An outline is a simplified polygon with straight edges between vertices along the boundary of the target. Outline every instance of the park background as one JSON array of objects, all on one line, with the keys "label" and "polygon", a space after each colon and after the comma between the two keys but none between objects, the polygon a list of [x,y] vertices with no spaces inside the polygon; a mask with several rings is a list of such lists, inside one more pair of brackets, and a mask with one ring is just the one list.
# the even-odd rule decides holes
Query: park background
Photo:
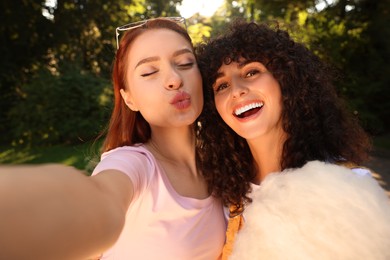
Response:
[{"label": "park background", "polygon": [[[224,32],[228,24],[236,18],[259,22],[278,23],[283,29],[287,29],[296,40],[304,43],[324,60],[334,65],[341,75],[337,82],[338,93],[347,100],[348,106],[374,140],[373,158],[367,165],[390,176],[390,129],[389,124],[390,94],[390,0],[240,0],[234,1],[218,0],[218,8],[214,11],[211,7],[216,0],[202,1],[196,0],[129,0],[26,0],[20,1],[2,0],[0,4],[0,134],[0,164],[30,164],[55,162],[74,166],[89,173],[99,159],[100,135],[107,125],[112,103],[111,70],[115,52],[115,28],[123,24],[159,16],[186,16],[188,30],[195,44],[205,41]],[[189,12],[183,9],[184,1],[186,5],[203,2],[203,12]]]}]

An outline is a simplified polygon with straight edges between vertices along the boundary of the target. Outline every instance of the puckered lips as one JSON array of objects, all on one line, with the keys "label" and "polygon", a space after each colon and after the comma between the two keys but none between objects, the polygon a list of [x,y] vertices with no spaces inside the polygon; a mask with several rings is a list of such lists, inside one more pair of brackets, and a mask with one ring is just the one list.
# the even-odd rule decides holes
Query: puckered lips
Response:
[{"label": "puckered lips", "polygon": [[174,106],[177,109],[181,110],[190,107],[191,103],[191,96],[187,93],[183,91],[181,91],[177,93],[170,102],[170,104]]},{"label": "puckered lips", "polygon": [[248,119],[258,114],[264,105],[265,104],[261,101],[247,101],[249,102],[242,103],[234,108],[233,113],[234,116],[239,119],[242,120]]}]

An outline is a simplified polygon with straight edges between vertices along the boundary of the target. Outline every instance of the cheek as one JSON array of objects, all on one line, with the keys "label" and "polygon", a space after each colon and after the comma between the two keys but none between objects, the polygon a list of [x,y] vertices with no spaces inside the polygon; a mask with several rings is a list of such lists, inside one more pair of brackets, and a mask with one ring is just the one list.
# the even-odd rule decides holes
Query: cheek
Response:
[{"label": "cheek", "polygon": [[187,78],[191,80],[192,83],[193,81],[194,87],[195,87],[199,90],[197,91],[201,91],[201,93],[203,93],[202,86],[202,78],[199,70],[194,70]]},{"label": "cheek", "polygon": [[276,100],[275,102],[279,108],[279,112],[280,114],[283,108],[282,94],[280,89],[279,84],[277,88],[275,91],[275,100]]},{"label": "cheek", "polygon": [[191,79],[190,83],[192,84],[192,95],[195,100],[192,101],[197,104],[198,108],[199,106],[202,110],[204,101],[203,98],[203,94],[202,81],[201,76],[199,71],[197,71],[192,74],[186,77],[189,79]]},{"label": "cheek", "polygon": [[219,97],[221,96],[216,96],[214,99],[216,109],[219,114],[224,120],[225,121],[226,112],[224,108],[225,107],[223,98]]},{"label": "cheek", "polygon": [[282,95],[280,89],[278,88],[279,89],[275,89],[273,93],[273,112],[275,116],[275,118],[279,121],[281,120],[283,108],[283,104]]},{"label": "cheek", "polygon": [[193,83],[194,81],[195,86],[193,87],[196,89],[196,93],[202,97],[202,101],[203,99],[203,91],[202,80],[200,74],[196,74],[196,78],[195,76]]},{"label": "cheek", "polygon": [[204,104],[203,93],[202,89],[201,87],[198,91],[197,89],[195,96],[193,93],[192,97],[192,101],[191,101],[193,104],[195,109],[198,114],[198,115],[202,112]]},{"label": "cheek", "polygon": [[268,87],[265,90],[271,102],[277,106],[280,107],[282,106],[282,96],[281,89],[279,84],[274,78],[270,78],[266,84],[263,84]]}]

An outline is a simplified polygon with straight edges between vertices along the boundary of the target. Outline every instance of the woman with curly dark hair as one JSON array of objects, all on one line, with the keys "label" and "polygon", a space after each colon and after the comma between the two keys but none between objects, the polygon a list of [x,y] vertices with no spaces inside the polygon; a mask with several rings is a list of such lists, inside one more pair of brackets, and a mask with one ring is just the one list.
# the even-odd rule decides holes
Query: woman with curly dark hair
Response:
[{"label": "woman with curly dark hair", "polygon": [[[232,259],[283,259],[288,256],[292,259],[309,259],[320,258],[331,259],[335,257],[384,259],[390,257],[387,247],[390,243],[390,205],[385,193],[371,176],[370,171],[359,166],[367,159],[370,143],[369,139],[354,117],[349,114],[337,94],[333,84],[333,70],[303,45],[294,41],[287,32],[278,28],[273,29],[263,24],[236,22],[226,34],[198,47],[198,57],[204,84],[205,107],[200,119],[203,148],[200,152],[203,172],[213,173],[206,177],[212,192],[230,206],[231,211],[225,255],[230,254],[235,232],[244,223],[234,244]],[[356,167],[343,167],[342,165],[352,164]]]}]

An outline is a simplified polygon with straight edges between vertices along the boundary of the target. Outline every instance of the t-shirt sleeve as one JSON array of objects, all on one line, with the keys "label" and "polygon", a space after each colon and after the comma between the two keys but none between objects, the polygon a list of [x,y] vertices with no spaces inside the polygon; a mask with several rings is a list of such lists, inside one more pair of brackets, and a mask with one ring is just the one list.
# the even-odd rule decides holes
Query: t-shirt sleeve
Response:
[{"label": "t-shirt sleeve", "polygon": [[108,170],[117,170],[127,175],[130,179],[133,185],[134,189],[134,196],[138,196],[141,191],[147,187],[150,181],[155,170],[155,165],[149,154],[142,150],[136,147],[120,147],[105,153],[103,153],[101,160],[95,168],[91,176],[98,174],[103,171]]}]

